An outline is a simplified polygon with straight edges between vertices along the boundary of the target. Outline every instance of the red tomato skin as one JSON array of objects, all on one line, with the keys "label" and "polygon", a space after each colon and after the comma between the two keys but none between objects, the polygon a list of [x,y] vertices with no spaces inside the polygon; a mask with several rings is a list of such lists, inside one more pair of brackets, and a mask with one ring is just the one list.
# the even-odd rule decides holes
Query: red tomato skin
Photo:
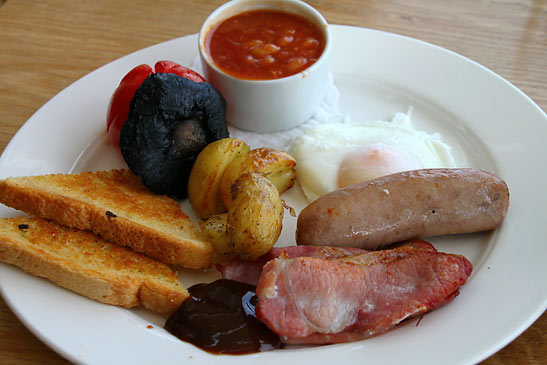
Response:
[{"label": "red tomato skin", "polygon": [[119,140],[121,128],[127,119],[129,112],[129,105],[135,93],[135,92],[142,83],[153,71],[151,67],[145,64],[142,64],[132,69],[121,81],[118,87],[114,92],[110,100],[107,115],[107,131],[114,146],[119,146]]},{"label": "red tomato skin", "polygon": [[169,61],[160,61],[155,64],[155,73],[172,73],[186,78],[191,80],[195,82],[205,82],[206,80],[200,75],[194,71],[186,67],[180,65],[176,63]]}]

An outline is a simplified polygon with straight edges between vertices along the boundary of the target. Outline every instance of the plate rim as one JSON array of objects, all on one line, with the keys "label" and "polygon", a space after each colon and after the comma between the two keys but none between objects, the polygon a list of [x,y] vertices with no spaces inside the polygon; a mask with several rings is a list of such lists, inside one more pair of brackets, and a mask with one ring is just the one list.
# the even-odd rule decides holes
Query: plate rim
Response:
[{"label": "plate rim", "polygon": [[[75,84],[78,84],[82,80],[92,77],[103,69],[124,59],[132,58],[137,54],[146,52],[153,48],[165,47],[170,43],[174,44],[183,39],[188,39],[197,38],[197,34],[191,34],[146,47],[119,58],[100,67],[75,81],[58,93],[35,112],[21,127],[6,146],[0,158],[0,163],[8,153],[9,154],[14,147],[17,141],[34,122],[39,117],[41,112],[47,105],[56,101],[58,96],[70,92]],[[525,98],[526,101],[537,109],[547,122],[547,114],[527,95],[511,83],[505,79],[484,66],[466,57],[440,46],[407,36],[380,30],[371,29],[345,25],[331,25],[334,30],[341,29],[365,31],[380,34],[387,37],[392,37],[418,43],[450,54],[470,63],[502,81],[509,87]],[[18,307],[12,303],[12,299],[5,291],[3,280],[0,280],[0,293],[8,306],[21,322],[36,336],[47,345],[62,356],[71,361],[78,362],[82,360],[55,342],[43,332],[44,330],[37,327],[30,322],[25,314],[20,312]],[[480,361],[490,356],[494,353],[498,351],[512,341],[528,328],[533,322],[537,320],[547,307],[547,296],[543,300],[543,305],[538,307],[534,313],[528,316],[528,321],[520,325],[519,330],[515,331],[502,343],[498,343],[498,346],[492,348],[481,356],[476,357],[472,360]],[[196,42],[196,55],[197,53],[197,40]]]}]

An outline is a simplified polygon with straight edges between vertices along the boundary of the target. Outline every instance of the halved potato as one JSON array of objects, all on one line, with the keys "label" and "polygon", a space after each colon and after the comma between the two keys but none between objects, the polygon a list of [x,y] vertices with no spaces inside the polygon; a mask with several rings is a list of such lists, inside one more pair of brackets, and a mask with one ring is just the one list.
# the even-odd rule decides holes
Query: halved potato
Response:
[{"label": "halved potato", "polygon": [[219,188],[222,176],[227,166],[236,158],[249,152],[250,147],[242,141],[234,138],[226,138],[214,142],[206,146],[199,154],[194,164],[189,177],[188,186],[188,197],[193,209],[200,218],[206,218],[214,214],[225,212],[226,210],[219,196]]},{"label": "halved potato", "polygon": [[259,173],[246,173],[239,177],[232,186],[232,199],[226,222],[227,233],[230,247],[233,247],[233,251],[243,259],[254,260],[270,251],[278,239],[282,229],[283,207],[278,191],[271,181]]},{"label": "halved potato", "polygon": [[293,186],[296,178],[296,173],[295,169],[296,163],[294,159],[287,153],[270,148],[258,148],[250,151],[246,154],[242,154],[237,157],[227,166],[221,179],[219,191],[220,191],[220,197],[226,208],[229,209],[231,204],[231,187],[235,180],[245,173],[252,172],[256,172],[261,173],[271,181],[277,189],[280,195],[285,191]]}]

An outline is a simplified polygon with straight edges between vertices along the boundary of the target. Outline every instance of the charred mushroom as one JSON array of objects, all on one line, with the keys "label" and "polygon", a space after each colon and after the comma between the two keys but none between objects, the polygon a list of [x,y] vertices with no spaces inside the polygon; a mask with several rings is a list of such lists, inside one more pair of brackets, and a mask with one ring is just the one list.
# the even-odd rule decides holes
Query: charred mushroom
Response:
[{"label": "charred mushroom", "polygon": [[131,102],[128,119],[122,127],[120,137],[120,146],[122,154],[129,167],[152,192],[183,198],[187,197],[187,182],[193,164],[200,151],[209,143],[228,136],[225,114],[225,100],[213,86],[206,82],[198,83],[174,74],[162,73],[155,73],[148,76],[137,90]]}]

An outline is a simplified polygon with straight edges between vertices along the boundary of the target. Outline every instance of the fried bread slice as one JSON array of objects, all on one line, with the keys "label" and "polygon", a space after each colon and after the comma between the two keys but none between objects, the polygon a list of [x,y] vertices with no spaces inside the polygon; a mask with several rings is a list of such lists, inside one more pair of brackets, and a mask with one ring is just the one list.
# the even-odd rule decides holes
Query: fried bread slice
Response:
[{"label": "fried bread slice", "polygon": [[22,177],[12,177],[0,181],[0,202],[6,205],[38,217],[50,219],[61,225],[90,231],[110,242],[125,246],[165,263],[197,269],[207,268],[212,265],[213,253],[212,246],[206,241],[187,215],[182,211],[178,203],[171,198],[150,192],[132,172],[125,169],[74,174],[58,174]]},{"label": "fried bread slice", "polygon": [[106,242],[89,232],[66,227],[38,218],[19,217],[0,219],[0,260],[18,267],[34,275],[46,278],[58,285],[100,302],[128,308],[138,306],[142,306],[154,312],[164,315],[172,314],[189,294],[179,281],[175,272],[164,264],[123,247]]}]

